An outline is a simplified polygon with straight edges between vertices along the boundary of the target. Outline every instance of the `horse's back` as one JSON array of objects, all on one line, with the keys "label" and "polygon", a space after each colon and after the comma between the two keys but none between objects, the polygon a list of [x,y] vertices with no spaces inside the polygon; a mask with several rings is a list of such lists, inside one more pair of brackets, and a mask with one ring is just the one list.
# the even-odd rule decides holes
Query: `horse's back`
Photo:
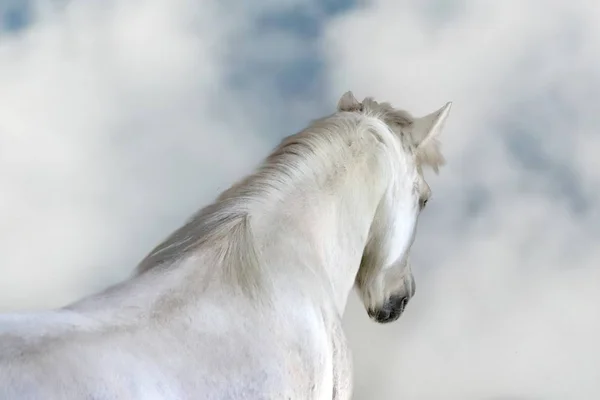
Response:
[{"label": "horse's back", "polygon": [[0,399],[77,399],[81,398],[106,399],[145,399],[182,398],[176,389],[177,385],[164,372],[159,359],[148,356],[153,348],[148,342],[147,335],[141,334],[142,329],[125,326],[103,324],[83,314],[66,310],[46,311],[48,312],[0,315]]},{"label": "horse's back", "polygon": [[129,325],[109,325],[96,323],[93,318],[72,312],[60,311],[0,318],[0,399],[74,398],[121,399],[189,399],[201,394],[204,399],[319,398],[318,392],[332,392],[322,378],[330,373],[329,348],[325,331],[318,318],[304,311],[298,312],[296,321],[286,328],[285,321],[272,318],[268,313],[244,310],[231,319],[229,310],[218,304],[207,302],[204,309],[195,310],[185,318],[148,320],[142,323]]}]

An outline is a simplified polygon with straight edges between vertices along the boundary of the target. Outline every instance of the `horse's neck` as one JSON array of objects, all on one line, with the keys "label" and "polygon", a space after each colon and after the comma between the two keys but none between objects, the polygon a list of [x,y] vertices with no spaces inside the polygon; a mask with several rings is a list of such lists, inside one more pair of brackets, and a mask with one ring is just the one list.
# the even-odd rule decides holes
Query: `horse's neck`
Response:
[{"label": "horse's neck", "polygon": [[[291,286],[331,297],[339,314],[343,313],[349,295],[353,287],[369,232],[378,204],[386,188],[382,180],[375,178],[382,176],[381,171],[373,170],[375,163],[370,163],[372,168],[355,168],[362,173],[348,177],[332,191],[331,187],[325,188],[309,184],[297,187],[294,191],[278,201],[277,205],[260,211],[253,218],[252,229],[267,264],[271,265],[281,279],[284,287]],[[333,170],[332,175],[339,173]]]}]

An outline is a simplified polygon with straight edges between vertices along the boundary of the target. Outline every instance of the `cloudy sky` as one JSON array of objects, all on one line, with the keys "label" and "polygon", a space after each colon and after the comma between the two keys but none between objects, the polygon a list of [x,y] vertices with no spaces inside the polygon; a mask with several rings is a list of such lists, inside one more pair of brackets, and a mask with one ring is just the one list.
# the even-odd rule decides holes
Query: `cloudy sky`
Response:
[{"label": "cloudy sky", "polygon": [[443,137],[448,163],[439,176],[427,175],[434,194],[421,220],[413,253],[418,290],[404,316],[395,324],[382,326],[371,323],[353,294],[346,316],[347,331],[355,355],[355,399],[483,399],[487,400],[590,399],[600,397],[600,250],[600,118],[600,7],[587,0],[378,0],[357,2],[342,0],[152,0],[54,1],[0,0],[0,273],[0,311],[57,307],[127,277],[142,256],[182,221],[257,163],[281,138],[302,128],[309,120],[330,112],[344,90],[389,101],[416,114],[426,114],[451,100],[455,103]]}]

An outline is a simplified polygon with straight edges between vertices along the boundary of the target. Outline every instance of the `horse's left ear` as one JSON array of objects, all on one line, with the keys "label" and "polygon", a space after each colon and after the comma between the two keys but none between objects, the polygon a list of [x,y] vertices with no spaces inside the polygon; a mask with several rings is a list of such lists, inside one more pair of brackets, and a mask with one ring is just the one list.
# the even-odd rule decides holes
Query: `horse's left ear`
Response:
[{"label": "horse's left ear", "polygon": [[338,102],[337,106],[337,110],[341,112],[347,112],[362,111],[363,106],[355,97],[351,91],[348,91],[342,95]]},{"label": "horse's left ear", "polygon": [[415,118],[412,125],[412,138],[417,149],[423,149],[427,147],[429,143],[436,140],[440,133],[449,114],[453,102],[449,102],[438,110],[421,118]]}]

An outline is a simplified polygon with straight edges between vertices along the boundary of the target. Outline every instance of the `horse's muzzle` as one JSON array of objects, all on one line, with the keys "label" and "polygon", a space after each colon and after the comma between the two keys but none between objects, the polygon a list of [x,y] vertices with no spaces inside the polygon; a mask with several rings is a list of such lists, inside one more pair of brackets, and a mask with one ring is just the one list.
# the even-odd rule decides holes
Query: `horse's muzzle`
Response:
[{"label": "horse's muzzle", "polygon": [[409,296],[392,296],[381,308],[377,309],[369,309],[368,312],[369,317],[379,323],[389,323],[397,320],[403,312],[409,300]]}]

